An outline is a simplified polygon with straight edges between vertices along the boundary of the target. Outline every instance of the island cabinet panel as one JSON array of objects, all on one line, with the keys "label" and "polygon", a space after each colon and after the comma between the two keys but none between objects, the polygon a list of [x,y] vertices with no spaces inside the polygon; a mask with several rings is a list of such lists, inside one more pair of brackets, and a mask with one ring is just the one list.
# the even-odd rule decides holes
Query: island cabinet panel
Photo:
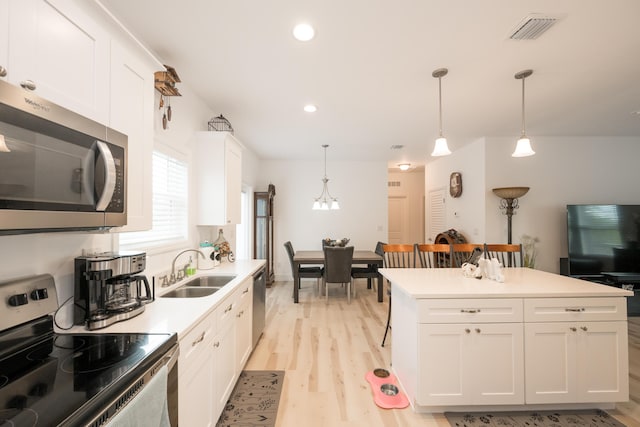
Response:
[{"label": "island cabinet panel", "polygon": [[628,342],[626,321],[598,322],[561,322],[529,323],[525,325],[525,346],[528,355],[525,366],[527,403],[619,402],[628,400]]},{"label": "island cabinet panel", "polygon": [[523,323],[489,323],[479,324],[469,323],[467,324],[423,324],[419,325],[418,350],[421,359],[418,368],[418,392],[416,398],[416,404],[429,406],[438,405],[520,404],[524,403],[523,330]]}]

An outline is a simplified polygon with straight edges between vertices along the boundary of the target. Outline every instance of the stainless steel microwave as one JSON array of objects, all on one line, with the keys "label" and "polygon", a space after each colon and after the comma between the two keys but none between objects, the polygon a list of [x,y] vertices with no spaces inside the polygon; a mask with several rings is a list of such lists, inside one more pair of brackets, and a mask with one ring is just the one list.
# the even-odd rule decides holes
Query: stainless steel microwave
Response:
[{"label": "stainless steel microwave", "polygon": [[127,136],[39,97],[21,88],[0,80],[0,234],[15,234],[54,231],[97,230],[126,225],[127,217],[126,205],[127,189]]}]

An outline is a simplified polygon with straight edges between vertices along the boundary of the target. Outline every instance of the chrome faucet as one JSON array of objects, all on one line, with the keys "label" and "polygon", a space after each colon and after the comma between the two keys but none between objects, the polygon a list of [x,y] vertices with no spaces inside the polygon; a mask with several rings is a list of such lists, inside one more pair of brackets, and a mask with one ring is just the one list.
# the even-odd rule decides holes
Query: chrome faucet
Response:
[{"label": "chrome faucet", "polygon": [[171,275],[170,274],[169,284],[175,284],[176,282],[175,268],[175,264],[180,255],[181,255],[187,252],[195,252],[199,254],[203,259],[206,259],[204,253],[199,250],[195,249],[187,249],[183,251],[182,251],[176,255],[172,262]]}]

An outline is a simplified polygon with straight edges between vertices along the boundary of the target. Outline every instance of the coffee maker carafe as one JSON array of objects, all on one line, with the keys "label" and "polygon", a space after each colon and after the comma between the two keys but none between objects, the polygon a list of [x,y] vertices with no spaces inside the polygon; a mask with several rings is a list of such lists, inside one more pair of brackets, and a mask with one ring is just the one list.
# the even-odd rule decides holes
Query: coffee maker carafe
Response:
[{"label": "coffee maker carafe", "polygon": [[117,322],[129,319],[143,312],[145,303],[153,301],[154,296],[146,276],[140,274],[146,267],[146,254],[134,252],[121,252],[119,253],[107,253],[91,256],[83,256],[75,258],[74,315],[74,323],[86,325],[91,330],[103,328]]}]

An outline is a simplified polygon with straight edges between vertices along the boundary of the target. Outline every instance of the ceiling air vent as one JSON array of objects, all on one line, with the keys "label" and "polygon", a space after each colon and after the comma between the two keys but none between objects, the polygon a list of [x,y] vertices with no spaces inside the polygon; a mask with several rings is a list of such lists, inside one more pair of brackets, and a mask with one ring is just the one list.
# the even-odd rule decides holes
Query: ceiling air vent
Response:
[{"label": "ceiling air vent", "polygon": [[514,29],[508,38],[515,40],[529,40],[536,39],[543,33],[556,23],[560,18],[557,16],[538,14],[530,14],[521,21]]}]

